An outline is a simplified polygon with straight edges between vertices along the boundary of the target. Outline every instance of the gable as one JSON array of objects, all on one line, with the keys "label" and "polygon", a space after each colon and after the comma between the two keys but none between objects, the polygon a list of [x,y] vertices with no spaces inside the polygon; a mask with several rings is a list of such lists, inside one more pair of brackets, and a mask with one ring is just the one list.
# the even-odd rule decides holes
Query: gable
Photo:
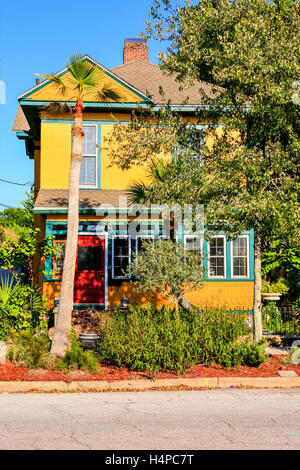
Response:
[{"label": "gable", "polygon": [[[87,61],[96,66],[104,72],[103,84],[109,86],[116,91],[122,96],[122,103],[138,103],[145,100],[146,96],[141,92],[113,73],[87,56],[84,56],[82,60]],[[36,101],[41,102],[63,101],[67,100],[72,102],[74,99],[74,94],[71,89],[67,96],[62,96],[54,84],[47,80],[46,80],[41,83],[19,97],[19,99]],[[72,86],[70,78],[71,75],[68,68],[66,68],[56,74],[67,84],[65,85]],[[87,91],[84,97],[84,102],[95,103],[100,102],[95,96],[95,92]]]}]

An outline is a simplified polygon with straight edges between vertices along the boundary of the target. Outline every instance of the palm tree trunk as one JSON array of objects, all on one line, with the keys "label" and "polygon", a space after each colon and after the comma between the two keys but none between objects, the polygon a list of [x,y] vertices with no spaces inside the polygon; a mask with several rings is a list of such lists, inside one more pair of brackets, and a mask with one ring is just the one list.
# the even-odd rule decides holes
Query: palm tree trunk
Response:
[{"label": "palm tree trunk", "polygon": [[59,357],[63,356],[69,347],[72,319],[73,302],[75,269],[76,263],[78,235],[79,215],[79,189],[80,169],[82,158],[82,143],[84,134],[82,129],[83,115],[83,109],[82,102],[78,100],[75,107],[74,125],[72,129],[73,140],[70,166],[69,189],[68,215],[66,247],[64,261],[60,298],[57,321],[51,349],[51,354]]},{"label": "palm tree trunk", "polygon": [[255,276],[254,287],[254,298],[253,321],[253,342],[258,343],[262,338],[262,327],[261,304],[261,282],[262,284],[261,277],[261,240],[259,235],[255,234],[254,241],[254,272]]}]

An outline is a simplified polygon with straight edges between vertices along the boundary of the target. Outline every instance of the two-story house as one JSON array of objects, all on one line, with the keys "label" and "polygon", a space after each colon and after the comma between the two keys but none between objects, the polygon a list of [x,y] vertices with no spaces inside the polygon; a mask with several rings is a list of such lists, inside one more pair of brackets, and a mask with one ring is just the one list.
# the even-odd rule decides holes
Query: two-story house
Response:
[{"label": "two-story house", "polygon": [[[131,181],[144,178],[146,169],[137,166],[125,172],[116,166],[110,166],[107,153],[101,146],[117,120],[124,124],[131,120],[132,112],[139,107],[149,107],[150,97],[156,106],[161,104],[160,86],[164,90],[165,98],[185,116],[191,117],[200,103],[198,86],[181,91],[174,77],[164,75],[158,66],[149,62],[147,45],[140,39],[126,39],[124,47],[124,59],[123,64],[109,70],[87,55],[82,60],[88,60],[104,71],[108,81],[122,96],[122,102],[100,103],[92,99],[84,102],[84,124],[83,155],[80,178],[80,221],[78,229],[78,245],[74,293],[74,308],[91,305],[109,308],[119,305],[122,297],[128,297],[132,304],[145,304],[148,299],[147,295],[137,295],[132,290],[133,281],[124,275],[124,268],[130,265],[133,254],[138,252],[141,239],[159,237],[163,233],[160,219],[149,221],[146,215],[139,223],[139,233],[131,238],[126,226],[132,219],[120,202],[125,196]],[[55,243],[60,245],[61,254],[54,259],[48,259],[45,264],[45,275],[40,281],[43,292],[51,304],[59,297],[66,231],[69,173],[72,138],[71,131],[73,121],[69,114],[41,116],[40,109],[47,103],[61,100],[54,86],[46,80],[18,96],[19,107],[13,128],[18,138],[24,140],[27,157],[34,159],[35,225],[40,228],[43,236],[55,235]],[[254,274],[253,269],[253,232],[249,231],[232,241],[219,232],[208,244],[204,239],[198,243],[206,259],[207,279],[201,288],[186,297],[195,305],[253,309]],[[184,243],[187,249],[195,243],[195,234],[182,231],[178,243]],[[157,295],[157,303],[162,304],[167,300]],[[62,76],[69,74],[66,68],[57,73]],[[188,95],[188,106],[182,104]],[[208,91],[210,84],[202,83]]]}]

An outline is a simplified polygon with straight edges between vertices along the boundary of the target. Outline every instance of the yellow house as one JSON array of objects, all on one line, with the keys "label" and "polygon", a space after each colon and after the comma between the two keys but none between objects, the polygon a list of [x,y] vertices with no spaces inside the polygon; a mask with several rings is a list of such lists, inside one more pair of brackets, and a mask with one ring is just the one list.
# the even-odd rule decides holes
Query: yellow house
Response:
[{"label": "yellow house", "polygon": [[[116,166],[110,167],[108,155],[101,146],[116,122],[129,123],[134,109],[149,107],[150,97],[155,106],[161,105],[160,86],[164,89],[165,97],[175,109],[180,110],[183,116],[192,117],[200,103],[198,86],[182,91],[173,77],[164,75],[158,66],[148,62],[148,46],[140,39],[126,39],[124,47],[124,64],[109,70],[87,55],[82,58],[103,69],[107,80],[122,96],[122,102],[103,103],[95,101],[91,95],[84,103],[84,128],[83,155],[80,178],[80,217],[74,293],[74,309],[92,305],[107,309],[119,305],[122,298],[127,296],[131,304],[143,304],[148,302],[147,295],[136,295],[132,290],[133,281],[124,275],[124,268],[130,266],[133,254],[138,252],[141,240],[145,238],[158,238],[162,236],[161,218],[153,219],[146,215],[139,219],[139,226],[133,237],[128,228],[134,217],[126,207],[125,200],[130,182],[144,177],[145,169],[137,167],[124,172]],[[19,139],[24,140],[27,155],[34,160],[35,225],[40,228],[43,236],[54,236],[61,249],[61,254],[54,259],[46,260],[44,277],[40,279],[44,295],[48,297],[50,306],[59,297],[67,223],[68,187],[72,138],[71,131],[73,121],[69,114],[40,116],[41,107],[50,102],[61,100],[52,84],[45,80],[19,96],[19,106],[13,129]],[[199,247],[205,256],[208,273],[203,287],[188,295],[189,301],[198,306],[217,306],[229,308],[240,308],[252,310],[254,282],[253,259],[253,232],[249,231],[232,241],[226,239],[225,234],[219,233],[208,243],[204,240],[199,240]],[[195,234],[182,230],[177,242],[184,243],[187,249],[197,242]],[[158,295],[155,301],[158,305],[167,301]],[[67,77],[69,69],[65,68],[57,74]],[[202,82],[200,86],[209,92],[211,85]],[[188,105],[181,105],[188,95]]]}]

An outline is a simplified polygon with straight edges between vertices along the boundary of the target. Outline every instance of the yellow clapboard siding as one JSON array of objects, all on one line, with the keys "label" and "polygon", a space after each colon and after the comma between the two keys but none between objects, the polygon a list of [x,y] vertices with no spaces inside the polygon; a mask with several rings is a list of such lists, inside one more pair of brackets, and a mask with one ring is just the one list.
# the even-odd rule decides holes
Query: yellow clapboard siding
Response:
[{"label": "yellow clapboard siding", "polygon": [[[101,148],[102,146],[101,155],[101,189],[127,189],[131,185],[133,181],[142,181],[147,184],[147,170],[146,166],[134,166],[128,170],[122,170],[116,165],[110,166],[110,160],[105,149],[105,138],[109,136],[113,129],[113,125],[109,124],[103,124],[101,127]],[[170,158],[163,155],[159,157],[170,160]]]},{"label": "yellow clapboard siding", "polygon": [[67,189],[69,185],[70,159],[71,151],[71,123],[47,123],[41,122],[41,159],[40,164],[41,184],[41,188]]},{"label": "yellow clapboard siding", "polygon": [[[29,95],[30,99],[38,101],[60,101],[64,100],[69,101],[74,101],[74,95],[76,95],[76,91],[74,89],[74,85],[72,81],[70,72],[67,72],[60,77],[68,88],[66,95],[62,96],[60,90],[51,82],[33,92]],[[111,78],[107,75],[105,75],[100,88],[105,85],[110,87],[120,95],[120,102],[136,103],[142,101],[142,98],[117,81]],[[96,92],[87,90],[83,96],[83,102],[99,102],[96,96]]]},{"label": "yellow clapboard siding", "polygon": [[[211,307],[231,309],[238,309],[253,310],[253,294],[254,284],[252,281],[246,282],[233,281],[221,282],[205,282],[202,287],[186,295],[186,297],[192,304],[201,308]],[[108,300],[109,308],[113,308],[119,306],[122,298],[127,296],[132,305],[144,305],[151,303],[159,308],[170,303],[162,294],[137,293],[133,291],[133,284],[127,281],[117,286],[112,285],[108,287]],[[43,293],[48,299],[49,307],[53,307],[55,297],[59,297],[61,282],[43,282]]]}]

